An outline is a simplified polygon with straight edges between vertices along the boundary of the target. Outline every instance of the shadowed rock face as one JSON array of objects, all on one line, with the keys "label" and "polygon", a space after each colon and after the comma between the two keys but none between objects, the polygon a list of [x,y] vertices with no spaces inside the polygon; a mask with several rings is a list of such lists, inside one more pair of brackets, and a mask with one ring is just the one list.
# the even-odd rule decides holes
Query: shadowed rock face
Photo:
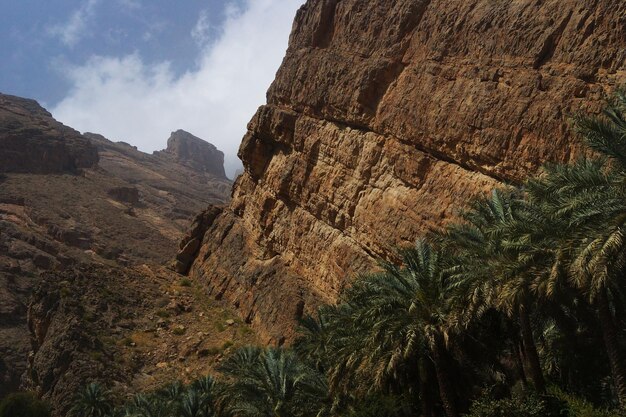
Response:
[{"label": "shadowed rock face", "polygon": [[213,145],[183,130],[178,130],[173,132],[167,142],[167,146],[166,150],[154,153],[158,155],[170,155],[178,162],[189,166],[195,169],[212,174],[219,178],[226,178],[224,168],[224,154]]},{"label": "shadowed rock face", "polygon": [[74,173],[81,168],[90,168],[96,165],[98,161],[98,153],[96,147],[78,132],[54,120],[50,114],[33,100],[0,94],[0,172],[24,172],[41,174],[54,173]]},{"label": "shadowed rock face", "polygon": [[204,281],[214,296],[228,298],[268,340],[280,342],[293,336],[294,318],[321,302],[333,301],[352,276],[373,266],[375,257],[389,257],[394,246],[408,244],[429,228],[447,222],[470,197],[506,182],[518,183],[548,161],[569,161],[579,154],[580,146],[568,127],[568,115],[578,111],[598,111],[604,95],[626,80],[626,3],[620,0],[567,1],[421,0],[309,0],[296,15],[287,54],[268,93],[268,104],[260,108],[251,121],[239,151],[246,170],[236,183],[230,205],[209,227],[189,275]]}]

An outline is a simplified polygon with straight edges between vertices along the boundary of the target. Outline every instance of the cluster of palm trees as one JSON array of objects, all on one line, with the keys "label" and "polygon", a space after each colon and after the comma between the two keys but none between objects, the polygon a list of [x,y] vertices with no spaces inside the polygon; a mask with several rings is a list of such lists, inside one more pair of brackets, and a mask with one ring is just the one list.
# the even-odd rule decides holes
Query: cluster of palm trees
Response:
[{"label": "cluster of palm trees", "polygon": [[215,383],[212,377],[208,376],[194,382],[186,388],[181,382],[175,382],[151,394],[139,394],[122,407],[114,408],[111,392],[96,383],[91,383],[78,393],[68,416],[93,417],[212,417],[214,413],[213,391]]},{"label": "cluster of palm trees", "polygon": [[[476,199],[461,214],[459,222],[433,232],[399,254],[402,263],[383,263],[381,272],[361,277],[346,291],[339,305],[320,308],[317,317],[304,320],[305,337],[296,347],[328,374],[330,389],[345,395],[377,392],[413,392],[420,402],[422,416],[434,416],[439,403],[446,417],[457,417],[473,394],[466,389],[505,379],[505,388],[521,382],[541,394],[546,393],[546,380],[599,402],[598,392],[604,388],[605,405],[612,403],[626,409],[625,327],[626,317],[626,94],[619,91],[609,102],[602,117],[578,117],[573,124],[595,155],[570,165],[549,165],[540,176],[529,179],[523,187],[495,190],[490,197]],[[485,332],[484,326],[499,324],[497,332]],[[609,368],[611,380],[604,379],[603,364]]]},{"label": "cluster of palm trees", "polygon": [[[322,306],[314,316],[305,316],[301,322],[301,337],[292,348],[243,348],[222,363],[223,382],[217,383],[210,379],[185,389],[179,384],[175,395],[156,394],[166,414],[149,409],[147,398],[138,396],[123,416],[150,417],[173,416],[196,417],[222,416],[245,417],[400,416],[459,417],[480,394],[502,399],[517,390],[544,395],[553,386],[605,407],[626,410],[626,171],[626,93],[618,92],[610,99],[602,116],[575,118],[574,125],[594,155],[570,165],[547,165],[541,174],[528,180],[523,187],[494,190],[490,196],[476,199],[460,214],[460,220],[419,239],[414,247],[400,250],[396,262],[383,262],[378,272],[358,277],[336,305]],[[86,413],[83,405],[75,415],[82,417],[109,416],[112,410],[104,409],[101,414]]]},{"label": "cluster of palm trees", "polygon": [[324,402],[328,396],[328,387],[323,375],[299,359],[293,351],[280,348],[245,347],[238,350],[224,361],[219,369],[224,379],[218,382],[210,376],[206,376],[185,387],[181,382],[175,382],[148,395],[139,394],[122,407],[113,407],[112,393],[96,383],[89,384],[77,396],[69,415],[73,417],[210,417],[225,416],[314,417],[325,408]]}]

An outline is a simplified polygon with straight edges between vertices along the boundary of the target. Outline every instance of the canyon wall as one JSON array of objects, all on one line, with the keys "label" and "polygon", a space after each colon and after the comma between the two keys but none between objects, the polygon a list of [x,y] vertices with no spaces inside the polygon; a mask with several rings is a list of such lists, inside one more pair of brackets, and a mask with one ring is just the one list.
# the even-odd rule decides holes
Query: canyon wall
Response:
[{"label": "canyon wall", "polygon": [[280,343],[293,337],[295,319],[322,302],[332,302],[355,274],[371,268],[377,257],[389,258],[395,246],[409,244],[430,228],[446,222],[473,196],[504,183],[519,183],[547,161],[567,162],[580,155],[581,146],[569,127],[569,115],[579,111],[599,111],[605,95],[626,81],[626,2],[620,0],[311,0],[301,7],[296,16],[287,54],[263,105],[250,122],[239,153],[246,169],[235,184],[231,204],[203,229],[203,241],[189,275],[202,282],[215,297],[228,299],[268,342]]}]

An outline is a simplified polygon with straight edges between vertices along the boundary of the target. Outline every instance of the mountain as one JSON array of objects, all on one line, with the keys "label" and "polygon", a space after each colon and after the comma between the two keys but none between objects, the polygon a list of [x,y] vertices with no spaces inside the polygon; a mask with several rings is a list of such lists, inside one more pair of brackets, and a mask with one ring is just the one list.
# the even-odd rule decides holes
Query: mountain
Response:
[{"label": "mountain", "polygon": [[167,142],[167,148],[154,154],[163,158],[172,157],[177,163],[185,165],[195,170],[208,173],[218,178],[226,178],[224,167],[224,154],[213,145],[183,130],[179,130],[173,132]]},{"label": "mountain", "polygon": [[[137,372],[147,373],[159,363],[172,361],[164,352],[177,344],[176,335],[164,331],[160,338],[162,345],[151,359],[143,359],[141,367],[131,361],[116,367],[112,362],[105,367],[93,358],[107,354],[122,359],[129,355],[122,346],[107,347],[99,332],[114,342],[134,337],[138,327],[154,329],[160,317],[155,314],[172,304],[171,314],[194,335],[207,327],[196,317],[205,301],[196,297],[193,288],[178,286],[179,276],[163,267],[177,252],[178,244],[195,215],[209,205],[226,204],[232,184],[224,175],[223,153],[210,144],[182,130],[172,133],[167,149],[150,155],[122,142],[115,143],[97,134],[82,134],[58,122],[34,101],[0,94],[0,398],[23,383],[34,388],[65,407],[88,373],[106,368],[114,380],[132,382]],[[194,366],[181,361],[179,366],[190,368]],[[205,349],[199,341],[196,348]]]},{"label": "mountain", "polygon": [[297,12],[286,56],[268,93],[268,102],[253,116],[239,152],[245,171],[236,181],[231,202],[201,230],[196,230],[196,240],[203,242],[188,276],[204,283],[213,296],[230,301],[267,341],[281,343],[294,337],[295,319],[323,302],[332,302],[355,274],[374,267],[377,258],[394,259],[394,246],[408,244],[432,227],[449,221],[469,198],[503,183],[519,183],[546,162],[568,162],[580,155],[580,146],[569,126],[568,116],[579,111],[599,111],[604,96],[626,81],[626,31],[623,20],[626,4],[619,0],[600,0],[583,4],[575,1],[411,0],[310,0]]}]

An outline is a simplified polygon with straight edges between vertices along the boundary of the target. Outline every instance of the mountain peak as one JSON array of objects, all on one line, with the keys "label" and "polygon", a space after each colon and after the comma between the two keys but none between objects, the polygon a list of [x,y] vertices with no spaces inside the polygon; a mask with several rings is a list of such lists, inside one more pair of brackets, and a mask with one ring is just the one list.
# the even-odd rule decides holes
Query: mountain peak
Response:
[{"label": "mountain peak", "polygon": [[174,156],[178,162],[188,165],[195,169],[210,173],[218,177],[225,177],[224,164],[224,154],[212,144],[186,131],[180,129],[171,133],[167,143],[167,148],[162,152]]}]

